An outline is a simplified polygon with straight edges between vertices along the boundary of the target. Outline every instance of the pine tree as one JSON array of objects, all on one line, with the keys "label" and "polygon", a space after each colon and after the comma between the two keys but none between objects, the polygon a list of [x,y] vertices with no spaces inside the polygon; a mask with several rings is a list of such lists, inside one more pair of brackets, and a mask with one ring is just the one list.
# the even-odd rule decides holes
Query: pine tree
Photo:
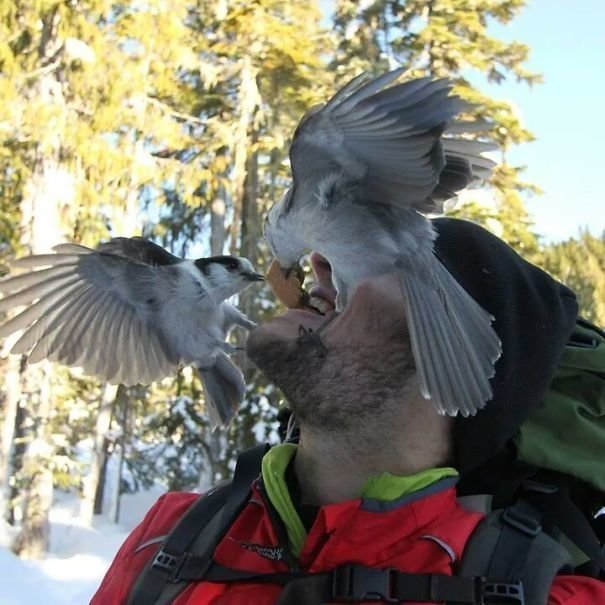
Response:
[{"label": "pine tree", "polygon": [[[195,97],[194,87],[182,74],[198,66],[194,33],[189,24],[189,4],[173,1],[169,7],[158,1],[127,5],[91,0],[80,3],[9,1],[0,6],[0,95],[4,101],[0,110],[0,207],[11,209],[7,216],[13,221],[2,230],[0,254],[6,259],[17,253],[47,251],[50,246],[66,238],[94,245],[112,230],[129,229],[122,219],[138,206],[141,194],[155,195],[167,181],[178,181],[181,195],[191,199],[199,181],[193,166],[152,154],[154,150],[173,145],[194,147],[197,132],[206,126],[191,112]],[[54,449],[49,433],[54,404],[50,398],[50,370],[34,379],[36,370],[29,369],[21,378],[12,367],[9,383],[23,385],[19,397],[25,404],[29,443],[22,471],[31,477],[24,501],[24,524],[17,550],[38,557],[45,549],[51,462]],[[15,426],[15,418],[5,415],[6,426]]]},{"label": "pine tree", "polygon": [[558,279],[575,291],[580,305],[580,313],[587,319],[605,328],[605,233],[599,238],[584,229],[577,238],[544,246],[540,254],[540,265]]}]

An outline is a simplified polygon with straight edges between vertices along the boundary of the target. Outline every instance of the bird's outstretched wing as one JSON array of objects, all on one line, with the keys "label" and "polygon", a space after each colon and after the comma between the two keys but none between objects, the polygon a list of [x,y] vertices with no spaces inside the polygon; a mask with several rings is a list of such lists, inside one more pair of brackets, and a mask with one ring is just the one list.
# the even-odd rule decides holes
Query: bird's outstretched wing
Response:
[{"label": "bird's outstretched wing", "polygon": [[172,254],[157,244],[142,237],[134,236],[136,237],[117,237],[100,244],[97,249],[100,252],[118,255],[131,260],[136,261],[153,266],[163,266],[172,265],[180,263],[183,260]]},{"label": "bird's outstretched wing", "polygon": [[454,118],[461,112],[469,109],[470,105],[451,93],[452,83],[445,79],[421,78],[389,86],[403,73],[402,68],[372,79],[364,73],[347,84],[322,108],[304,117],[296,131],[290,152],[294,186],[306,179],[320,180],[322,176],[340,170],[347,179],[357,184],[361,191],[360,200],[411,207],[424,211],[441,211],[441,202],[452,197],[475,179],[486,177],[495,163],[480,154],[495,148],[493,144],[470,139],[463,135],[486,126],[483,122],[454,122]]},{"label": "bird's outstretched wing", "polygon": [[[27,305],[25,309],[0,327],[0,338],[21,330],[25,331],[11,350],[17,354],[28,354],[31,364],[46,358],[70,366],[81,366],[86,373],[112,383],[145,384],[164,377],[174,372],[180,361],[154,320],[154,313],[157,308],[157,284],[172,278],[169,272],[152,264],[172,264],[169,253],[159,254],[156,246],[139,239],[117,238],[97,251],[77,244],[61,244],[52,248],[56,253],[30,256],[14,261],[11,267],[28,271],[0,280],[0,312]],[[163,263],[153,263],[153,258],[160,259]],[[117,254],[108,250],[122,251]]]}]

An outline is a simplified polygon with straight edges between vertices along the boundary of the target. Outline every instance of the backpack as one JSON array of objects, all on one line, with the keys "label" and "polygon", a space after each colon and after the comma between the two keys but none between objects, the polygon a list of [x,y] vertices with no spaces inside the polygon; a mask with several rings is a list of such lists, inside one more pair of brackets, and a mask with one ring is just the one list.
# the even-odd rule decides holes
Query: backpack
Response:
[{"label": "backpack", "polygon": [[503,509],[522,497],[539,511],[543,518],[543,525],[573,554],[575,572],[595,577],[601,576],[604,565],[602,545],[605,541],[605,518],[598,515],[605,505],[605,332],[579,317],[569,339],[558,367],[541,404],[531,412],[507,447],[492,460],[462,477],[458,487],[459,495],[492,494],[489,510]]},{"label": "backpack", "polygon": [[[556,574],[563,572],[605,577],[605,558],[602,550],[604,519],[595,515],[605,503],[605,334],[584,320],[579,319],[542,406],[532,412],[507,450],[488,467],[480,468],[462,481],[463,504],[477,509],[477,500],[487,513],[470,537],[455,576],[436,574],[410,574],[391,569],[374,569],[359,565],[342,565],[328,573],[306,574],[299,572],[264,574],[238,571],[218,565],[211,559],[216,547],[247,502],[252,482],[260,475],[261,461],[269,445],[256,446],[240,454],[233,479],[198,498],[165,539],[132,587],[127,605],[168,605],[192,582],[202,581],[233,582],[245,581],[278,583],[285,586],[276,605],[316,605],[326,602],[443,602],[449,605],[546,605],[550,587]],[[502,479],[489,497],[470,495],[480,493],[495,471]],[[559,453],[564,445],[573,452],[574,462]],[[570,418],[576,419],[570,430]]]}]

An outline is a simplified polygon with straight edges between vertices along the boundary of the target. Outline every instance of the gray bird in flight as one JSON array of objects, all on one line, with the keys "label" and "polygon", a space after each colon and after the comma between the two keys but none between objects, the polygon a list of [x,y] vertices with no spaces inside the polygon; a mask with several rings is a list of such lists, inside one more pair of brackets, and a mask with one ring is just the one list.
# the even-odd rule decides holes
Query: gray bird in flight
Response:
[{"label": "gray bird in flight", "polygon": [[414,358],[422,394],[444,415],[473,415],[493,396],[489,380],[494,374],[494,364],[501,353],[501,343],[491,324],[494,318],[476,303],[448,272],[434,254],[435,231],[425,214],[443,212],[443,203],[474,181],[487,177],[495,163],[481,155],[495,146],[468,137],[486,129],[486,122],[454,120],[458,114],[471,106],[452,94],[449,80],[425,78],[395,83],[404,70],[400,69],[372,78],[365,73],[352,80],[323,106],[311,110],[298,125],[289,151],[293,182],[281,200],[272,207],[265,223],[265,236],[273,254],[284,269],[292,269],[307,250],[315,250],[329,261],[337,294],[336,311],[343,310],[359,282],[381,274],[396,273],[399,277]]},{"label": "gray bird in flight", "polygon": [[226,300],[253,283],[264,279],[246,258],[218,256],[193,260],[181,259],[152,242],[139,237],[113,239],[94,250],[77,244],[66,243],[54,247],[54,254],[35,255],[15,260],[11,267],[29,271],[0,280],[0,312],[24,305],[25,309],[0,327],[0,338],[24,330],[10,352],[17,354],[27,354],[30,364],[46,359],[70,366],[82,367],[85,373],[114,384],[146,384],[173,374],[182,365],[193,365],[198,369],[205,391],[210,419],[214,426],[228,424],[243,399],[245,386],[242,374],[229,357],[236,349],[225,340],[230,329],[237,325],[249,330],[257,325]]}]

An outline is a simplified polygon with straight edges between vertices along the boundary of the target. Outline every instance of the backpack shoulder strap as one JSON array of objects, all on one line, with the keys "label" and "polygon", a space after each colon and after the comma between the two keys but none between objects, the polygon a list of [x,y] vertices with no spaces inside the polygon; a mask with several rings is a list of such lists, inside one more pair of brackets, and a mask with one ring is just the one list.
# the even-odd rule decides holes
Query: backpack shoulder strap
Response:
[{"label": "backpack shoulder strap", "polygon": [[269,448],[268,444],[251,448],[243,452],[238,459],[233,481],[219,486],[212,491],[199,497],[175,526],[134,583],[130,593],[127,605],[164,605],[170,603],[191,581],[179,579],[179,571],[185,566],[190,569],[194,566],[198,581],[202,580],[212,561],[212,555],[216,547],[248,500],[252,482],[257,478],[260,472],[262,458]]},{"label": "backpack shoulder strap", "polygon": [[455,575],[465,577],[481,577],[496,578],[501,581],[514,579],[521,580],[526,605],[546,605],[551,585],[557,573],[571,566],[572,560],[568,551],[542,529],[542,513],[521,498],[514,504],[503,510],[498,510],[488,514],[476,528],[465,548],[462,559]]},{"label": "backpack shoulder strap", "polygon": [[[169,602],[185,588],[186,584],[172,581],[172,573],[180,567],[186,550],[190,544],[191,536],[203,537],[205,541],[212,541],[213,535],[218,529],[218,522],[231,488],[231,484],[225,484],[208,494],[199,496],[185,514],[160,545],[156,553],[150,560],[136,580],[131,589],[127,605],[158,605]],[[183,542],[182,537],[187,532],[191,532],[187,541]]]}]

